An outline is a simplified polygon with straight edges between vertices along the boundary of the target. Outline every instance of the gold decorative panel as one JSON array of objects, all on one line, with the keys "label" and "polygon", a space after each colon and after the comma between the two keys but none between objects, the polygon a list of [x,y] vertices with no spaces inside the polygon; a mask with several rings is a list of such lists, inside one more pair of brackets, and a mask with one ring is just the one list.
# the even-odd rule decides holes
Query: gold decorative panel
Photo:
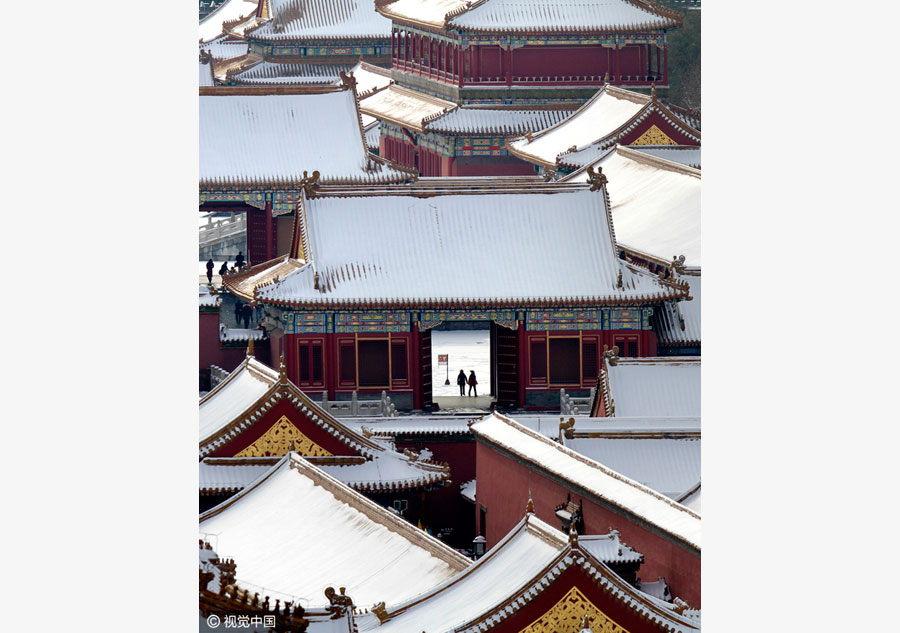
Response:
[{"label": "gold decorative panel", "polygon": [[592,633],[628,633],[625,629],[617,624],[596,607],[581,593],[577,587],[572,587],[562,599],[529,626],[523,629],[519,633],[579,633],[582,629],[582,625],[585,615],[588,615],[589,627]]},{"label": "gold decorative panel", "polygon": [[670,138],[654,124],[637,139],[630,144],[632,145],[678,145],[675,141]]},{"label": "gold decorative panel", "polygon": [[272,456],[281,457],[289,451],[292,439],[294,442],[296,451],[305,456],[331,456],[331,453],[318,445],[302,433],[286,416],[282,416],[279,420],[270,427],[266,432],[250,445],[238,453],[236,457],[255,457]]}]

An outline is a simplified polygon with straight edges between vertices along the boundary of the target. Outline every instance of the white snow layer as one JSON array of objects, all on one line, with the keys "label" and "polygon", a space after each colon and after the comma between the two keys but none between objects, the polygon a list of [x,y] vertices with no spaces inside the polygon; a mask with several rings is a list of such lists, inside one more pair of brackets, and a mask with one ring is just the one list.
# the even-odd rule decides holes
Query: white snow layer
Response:
[{"label": "white snow layer", "polygon": [[617,366],[608,366],[610,396],[615,402],[615,416],[633,416],[697,416],[701,416],[701,361],[699,357],[672,357],[663,359],[619,359]]},{"label": "white snow layer", "polygon": [[391,30],[391,21],[375,11],[374,0],[269,0],[271,14],[274,18],[255,31],[253,37],[272,41],[305,38],[389,38]]},{"label": "white snow layer", "polygon": [[203,440],[215,434],[232,421],[267,392],[278,379],[278,373],[264,365],[252,357],[247,357],[228,378],[201,400],[199,407],[199,440]]},{"label": "white snow layer", "polygon": [[223,23],[236,20],[242,17],[249,17],[255,14],[258,4],[258,0],[226,0],[225,2],[199,22],[199,36],[201,41],[206,42],[215,38],[223,33]]}]

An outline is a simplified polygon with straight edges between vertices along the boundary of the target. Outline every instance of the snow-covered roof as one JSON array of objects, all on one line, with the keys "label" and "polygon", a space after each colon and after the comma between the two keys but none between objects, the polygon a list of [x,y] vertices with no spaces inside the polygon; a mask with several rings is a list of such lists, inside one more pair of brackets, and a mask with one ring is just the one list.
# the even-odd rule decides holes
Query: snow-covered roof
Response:
[{"label": "snow-covered roof", "polygon": [[591,552],[591,541],[583,546],[580,538],[573,547],[562,533],[531,514],[527,514],[512,531],[473,565],[453,578],[403,604],[388,607],[382,615],[387,619],[379,625],[371,623],[359,629],[381,633],[408,633],[418,631],[433,633],[474,633],[489,630],[526,607],[559,579],[566,569],[579,567],[596,583],[603,594],[619,602],[661,628],[676,633],[683,633],[700,629],[696,622],[675,613],[670,605],[630,586]]},{"label": "snow-covered roof", "polygon": [[385,88],[393,83],[390,70],[360,60],[356,65],[349,69],[349,72],[356,81],[356,87],[357,95],[362,99],[377,91]]},{"label": "snow-covered roof", "polygon": [[457,107],[455,103],[420,93],[393,84],[388,87],[360,100],[360,111],[381,120],[385,120],[420,131],[424,131],[425,120],[437,116]]},{"label": "snow-covered roof", "polygon": [[236,582],[273,589],[303,599],[308,607],[329,605],[324,593],[326,586],[344,587],[357,606],[364,607],[383,601],[390,603],[401,602],[452,577],[469,565],[469,561],[436,539],[354,491],[294,453],[289,453],[267,472],[241,492],[200,516],[200,534],[216,534],[216,552],[238,562]]},{"label": "snow-covered roof", "polygon": [[[638,437],[676,437],[681,438],[700,435],[702,419],[698,416],[652,416],[576,417],[571,428],[561,422],[559,439],[563,442],[563,435],[570,439],[581,437],[633,438]],[[517,417],[517,422],[522,422]]]},{"label": "snow-covered roof", "polygon": [[697,169],[701,169],[701,147],[697,146],[677,145],[679,146],[663,145],[635,145],[627,147],[633,150],[673,162]]},{"label": "snow-covered roof", "polygon": [[[355,458],[307,458],[311,463],[351,488],[363,492],[377,492],[408,489],[440,484],[449,479],[449,472],[445,467],[420,460],[415,454],[403,454],[387,449],[374,451],[371,459]],[[200,463],[199,485],[201,493],[233,492],[244,488],[274,465],[278,458],[256,458],[248,457],[216,458],[206,457]]]},{"label": "snow-covered roof", "polygon": [[407,435],[435,435],[458,434],[469,434],[468,420],[464,418],[456,418],[448,416],[434,417],[412,416],[399,418],[366,418],[346,419],[345,423],[365,429],[377,436],[393,436],[401,434]]},{"label": "snow-covered roof", "polygon": [[589,100],[567,118],[530,136],[508,141],[508,145],[512,153],[526,160],[547,166],[555,166],[558,155],[571,149],[581,147],[606,136],[621,127],[638,114],[651,100],[649,96],[609,85],[605,85]]},{"label": "snow-covered roof", "polygon": [[215,83],[213,77],[213,65],[209,62],[205,62],[201,60],[199,63],[199,73],[198,86],[213,86]]},{"label": "snow-covered roof", "polygon": [[637,437],[631,438],[599,436],[587,437],[563,438],[563,444],[576,452],[656,491],[676,501],[700,482],[701,450],[701,440],[698,432],[696,436],[674,439],[663,436]]},{"label": "snow-covered roof", "polygon": [[620,260],[614,253],[604,194],[584,186],[572,188],[556,183],[502,190],[502,179],[484,179],[485,187],[496,183],[497,189],[471,192],[464,178],[457,189],[451,179],[442,179],[439,189],[426,190],[425,185],[363,190],[321,188],[311,201],[301,197],[304,217],[297,224],[307,264],[254,291],[258,300],[279,305],[351,305],[365,300],[388,305],[441,305],[454,300],[493,305],[576,301],[590,303],[650,302],[683,296],[684,288],[661,281],[646,270]]},{"label": "snow-covered roof", "polygon": [[561,532],[529,514],[500,542],[473,565],[449,581],[436,587],[423,596],[418,596],[408,605],[400,604],[390,610],[395,615],[375,630],[379,633],[404,633],[423,631],[439,633],[456,630],[503,602],[556,559],[566,546],[567,540]]},{"label": "snow-covered roof", "polygon": [[476,499],[477,482],[473,479],[466,482],[460,485],[460,492],[463,497],[469,501],[474,503]]},{"label": "snow-covered roof", "polygon": [[426,130],[452,134],[461,134],[482,133],[508,135],[537,131],[560,122],[572,113],[572,109],[543,109],[521,110],[465,106],[461,106],[425,123]]},{"label": "snow-covered roof", "polygon": [[[199,307],[221,307],[221,295],[215,294],[210,294],[206,288],[202,286],[199,295]],[[205,293],[204,290],[207,290]]]},{"label": "snow-covered roof", "polygon": [[253,403],[263,396],[278,380],[280,374],[248,355],[230,375],[199,401],[199,439],[203,439],[212,436],[242,413]]},{"label": "snow-covered roof", "polygon": [[264,339],[265,333],[263,330],[252,328],[230,328],[223,325],[220,329],[220,342],[246,342],[252,339],[256,341]]},{"label": "snow-covered roof", "polygon": [[201,42],[207,42],[219,36],[224,30],[224,23],[235,21],[243,17],[249,17],[255,15],[258,5],[258,0],[226,0],[221,5],[199,22],[199,34]]},{"label": "snow-covered roof", "polygon": [[701,511],[701,486],[699,485],[688,494],[683,497],[680,501],[681,504],[693,510],[700,515]]},{"label": "snow-covered roof", "polygon": [[508,32],[556,32],[613,31],[617,30],[644,31],[668,28],[681,23],[677,13],[638,0],[557,0],[549,4],[544,0],[484,0],[473,2],[461,0],[399,0],[378,6],[385,15],[395,16],[402,21],[446,28],[454,27],[466,30]]},{"label": "snow-covered roof", "polygon": [[[659,259],[669,261],[674,257],[685,255],[685,266],[701,266],[700,220],[701,174],[699,170],[648,155],[626,147],[618,146],[591,165],[596,170],[599,166],[608,180],[607,186],[617,243],[624,248]],[[565,182],[589,182],[589,175],[586,168],[565,177]]]},{"label": "snow-covered roof", "polygon": [[542,469],[596,495],[603,500],[652,525],[666,533],[698,549],[701,547],[701,529],[699,516],[661,494],[519,424],[510,418],[494,413],[473,424],[471,428],[477,437],[497,445]]},{"label": "snow-covered roof", "polygon": [[380,121],[374,120],[363,128],[366,143],[368,150],[378,150],[380,143]]},{"label": "snow-covered roof", "polygon": [[227,34],[223,34],[215,38],[200,44],[200,49],[209,53],[215,59],[230,59],[245,56],[248,52],[248,45],[245,40],[237,39]]},{"label": "snow-covered roof", "polygon": [[695,275],[676,275],[677,278],[689,284],[692,300],[664,304],[658,312],[658,327],[659,346],[680,345],[700,343],[701,339],[701,274]]},{"label": "snow-covered roof", "polygon": [[389,38],[391,30],[391,21],[375,11],[374,0],[268,0],[271,19],[247,35],[251,38],[272,41],[332,38]]},{"label": "snow-covered roof", "polygon": [[643,555],[621,541],[618,530],[611,530],[609,534],[601,535],[579,535],[578,540],[578,545],[598,560],[605,563],[630,563],[643,561]]},{"label": "snow-covered roof", "polygon": [[410,175],[369,156],[364,143],[354,91],[330,88],[295,88],[298,94],[230,94],[226,91],[200,95],[200,184],[207,187],[246,186],[297,185],[304,177],[304,172],[320,171],[320,182],[355,182],[360,183],[397,182],[409,179]]},{"label": "snow-covered roof", "polygon": [[616,417],[679,416],[701,416],[701,357],[654,357],[650,358],[619,358],[616,365],[608,364],[605,359],[599,378],[600,387],[596,396],[608,412],[612,411]]},{"label": "snow-covered roof", "polygon": [[279,84],[302,85],[312,84],[319,85],[333,84],[335,81],[340,82],[339,74],[352,68],[349,64],[280,63],[262,60],[252,66],[228,74],[228,80],[240,84]]}]

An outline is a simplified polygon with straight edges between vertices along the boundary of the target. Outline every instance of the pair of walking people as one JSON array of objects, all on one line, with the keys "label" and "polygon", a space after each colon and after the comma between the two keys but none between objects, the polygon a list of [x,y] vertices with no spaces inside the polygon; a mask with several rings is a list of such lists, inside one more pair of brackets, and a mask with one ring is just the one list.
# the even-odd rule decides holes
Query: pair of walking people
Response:
[{"label": "pair of walking people", "polygon": [[472,396],[474,391],[475,398],[477,395],[477,379],[474,370],[469,372],[470,373],[467,379],[464,370],[461,369],[457,377],[457,381],[460,391],[460,396],[465,396],[465,386],[468,385],[469,389],[468,395]]}]

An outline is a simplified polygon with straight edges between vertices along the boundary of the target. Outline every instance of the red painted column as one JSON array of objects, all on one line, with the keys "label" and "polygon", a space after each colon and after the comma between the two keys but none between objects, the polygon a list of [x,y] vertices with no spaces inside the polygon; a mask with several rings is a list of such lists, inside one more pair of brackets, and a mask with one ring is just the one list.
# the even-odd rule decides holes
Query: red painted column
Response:
[{"label": "red painted column", "polygon": [[511,75],[512,57],[512,47],[510,46],[505,52],[504,59],[505,57],[505,75],[507,87],[512,85]]},{"label": "red painted column", "polygon": [[666,44],[663,48],[664,59],[663,66],[663,84],[668,86],[668,49]]},{"label": "red painted column", "polygon": [[620,61],[620,52],[619,54],[620,49],[617,43],[615,50],[615,78],[614,82],[618,84],[622,83],[621,82]]},{"label": "red painted column", "polygon": [[457,46],[455,51],[456,59],[456,64],[457,82],[459,87],[463,87],[464,70],[463,51],[461,46]]},{"label": "red painted column", "polygon": [[525,404],[525,390],[527,373],[526,336],[525,325],[524,321],[519,321],[517,333],[517,370],[518,375],[517,394],[517,408],[524,408]]},{"label": "red painted column", "polygon": [[411,382],[413,391],[413,409],[417,409],[421,410],[423,406],[422,389],[420,362],[421,357],[419,329],[419,323],[412,323],[411,330],[412,337],[410,338],[411,346],[409,374],[412,378]]},{"label": "red painted column", "polygon": [[271,201],[266,201],[265,205],[266,251],[265,261],[270,260],[274,255],[274,234],[274,220],[272,213]]}]

